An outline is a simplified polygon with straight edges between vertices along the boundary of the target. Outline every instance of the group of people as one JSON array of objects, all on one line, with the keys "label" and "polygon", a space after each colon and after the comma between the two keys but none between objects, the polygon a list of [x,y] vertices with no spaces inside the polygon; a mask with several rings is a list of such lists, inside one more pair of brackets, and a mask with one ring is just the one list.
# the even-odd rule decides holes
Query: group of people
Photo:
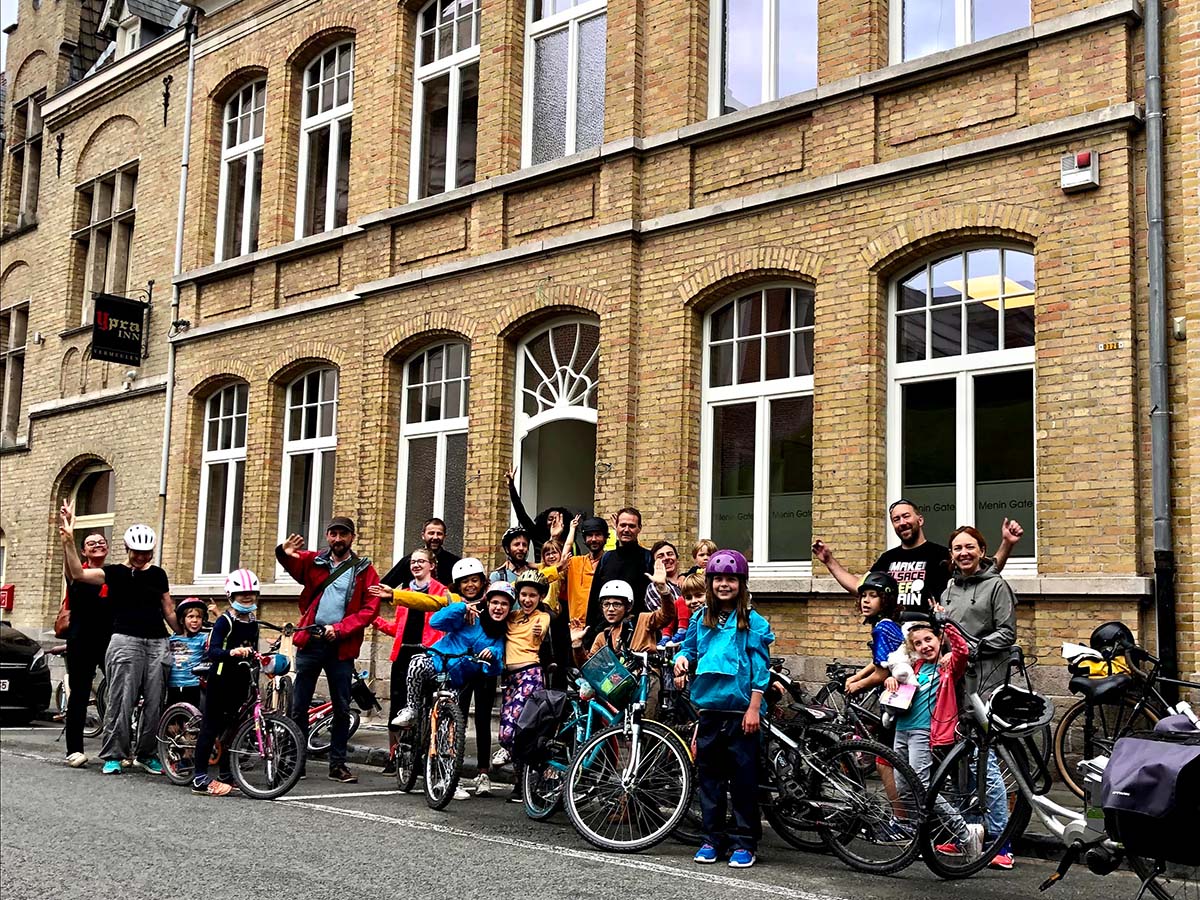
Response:
[{"label": "group of people", "polygon": [[[391,636],[390,755],[384,771],[393,774],[400,735],[415,725],[425,691],[436,674],[445,673],[466,715],[473,705],[478,753],[477,797],[491,794],[491,769],[513,762],[518,775],[511,800],[521,802],[519,762],[511,758],[516,725],[531,694],[547,686],[564,687],[568,671],[607,647],[619,656],[662,647],[675,649],[672,672],[700,710],[696,747],[698,788],[706,837],[695,862],[753,866],[762,829],[758,807],[758,734],[769,677],[771,626],[751,600],[748,562],[741,552],[700,539],[691,546],[692,566],[684,571],[676,546],[665,539],[643,548],[641,512],[625,506],[608,521],[552,507],[531,519],[507,473],[517,525],[503,533],[501,562],[491,569],[476,557],[459,558],[445,548],[446,525],[435,517],[423,524],[422,543],[380,579],[370,559],[354,553],[354,521],[340,515],[329,520],[323,550],[305,549],[302,536],[291,534],[275,549],[277,562],[301,585],[292,714],[303,733],[318,676],[325,674],[334,711],[328,777],[343,784],[358,781],[346,764],[351,682],[367,627]],[[109,685],[101,753],[104,774],[119,773],[127,763],[157,774],[154,728],[143,729],[137,747],[130,747],[130,712],[142,696],[146,721],[157,722],[168,687],[177,699],[200,699],[192,666],[209,663],[193,792],[222,796],[234,789],[222,763],[216,779],[206,770],[213,739],[231,722],[247,692],[250,669],[236,663],[257,650],[258,579],[244,568],[231,573],[225,584],[230,603],[205,636],[207,606],[194,598],[173,604],[165,571],[152,564],[155,536],[147,526],[135,525],[125,533],[126,562],[108,565],[103,533],[84,534],[82,561],[75,550],[73,511],[64,503],[60,523],[71,617],[68,651],[71,693],[67,715],[67,765],[83,767],[82,723],[95,666],[103,665]],[[1019,523],[1005,519],[994,559],[981,533],[969,525],[955,530],[947,547],[927,541],[917,505],[900,499],[888,511],[899,545],[883,554],[861,580],[846,570],[823,540],[813,542],[813,554],[856,600],[869,633],[870,662],[846,682],[847,692],[914,683],[917,699],[894,719],[894,744],[927,785],[935,748],[953,741],[957,685],[965,670],[965,644],[952,625],[941,631],[932,613],[943,612],[979,640],[983,656],[999,660],[1015,642],[1015,597],[999,573],[1022,532]],[[954,822],[954,838],[963,853],[978,853],[984,828],[996,834],[1008,815],[998,766],[988,761],[989,815],[983,826]],[[492,713],[500,699],[499,749],[492,755]],[[1011,868],[1012,849],[1005,846],[992,863]],[[396,605],[394,614],[381,614],[384,600]]]}]

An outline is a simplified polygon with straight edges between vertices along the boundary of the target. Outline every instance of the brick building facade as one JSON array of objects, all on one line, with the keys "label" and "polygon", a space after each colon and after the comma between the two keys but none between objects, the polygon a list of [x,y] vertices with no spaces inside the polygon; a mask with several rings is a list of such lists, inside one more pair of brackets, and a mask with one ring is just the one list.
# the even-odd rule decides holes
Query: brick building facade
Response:
[{"label": "brick building facade", "polygon": [[[852,571],[862,571],[893,538],[882,514],[889,499],[908,494],[925,507],[932,540],[971,520],[995,543],[1006,514],[1028,529],[1006,574],[1020,596],[1020,641],[1045,658],[1107,617],[1152,633],[1142,5],[1132,0],[810,2],[698,0],[652,5],[623,0],[438,0],[434,3],[207,2],[194,12],[194,85],[181,273],[172,279],[189,37],[174,12],[161,36],[75,80],[56,50],[91,8],[78,0],[23,0],[9,49],[10,107],[45,89],[37,225],[14,216],[14,127],[4,167],[3,309],[29,301],[23,392],[9,445],[0,456],[8,580],[19,585],[15,622],[35,628],[52,617],[59,594],[51,510],[84,473],[112,468],[114,524],[156,519],[168,341],[175,354],[163,557],[178,592],[213,592],[234,563],[255,568],[279,602],[296,590],[273,563],[273,546],[291,529],[317,540],[329,509],[356,517],[360,549],[388,568],[432,513],[451,522],[451,545],[491,561],[509,512],[502,474],[516,460],[528,505],[642,509],[646,538],[711,536],[752,553],[752,587],[786,654],[813,661],[858,655],[859,626],[846,596],[811,557],[811,539],[823,537]],[[149,356],[133,378],[85,362],[80,205],[89,185],[136,170],[137,203],[127,288],[155,279]],[[1200,1],[1165,3],[1169,317],[1191,318],[1200,299],[1200,215],[1195,211]],[[1196,674],[1200,583],[1189,546],[1200,404],[1188,342],[1171,342],[1173,463],[1180,670]],[[1069,194],[1060,187],[1061,160],[1087,149],[1098,161],[1099,187]],[[119,31],[133,8],[95,13]],[[173,283],[180,312],[166,313]]]}]

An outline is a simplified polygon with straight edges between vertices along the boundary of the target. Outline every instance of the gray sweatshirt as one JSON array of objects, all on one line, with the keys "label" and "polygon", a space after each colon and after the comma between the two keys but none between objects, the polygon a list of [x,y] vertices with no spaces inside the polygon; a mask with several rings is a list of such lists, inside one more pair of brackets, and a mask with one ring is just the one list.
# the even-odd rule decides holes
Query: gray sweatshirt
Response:
[{"label": "gray sweatshirt", "polygon": [[989,562],[985,562],[983,567],[973,575],[963,578],[959,572],[951,580],[940,601],[947,615],[961,625],[968,634],[980,641],[977,681],[980,688],[995,685],[1003,676],[1003,667],[1009,657],[1007,651],[1016,643],[1016,598],[1009,586]]}]

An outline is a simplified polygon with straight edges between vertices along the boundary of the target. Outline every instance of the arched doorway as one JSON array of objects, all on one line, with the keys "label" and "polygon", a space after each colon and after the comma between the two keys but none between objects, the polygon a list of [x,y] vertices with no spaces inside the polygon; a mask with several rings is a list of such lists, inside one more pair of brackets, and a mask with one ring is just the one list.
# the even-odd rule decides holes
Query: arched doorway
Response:
[{"label": "arched doorway", "polygon": [[531,514],[548,506],[563,506],[575,511],[592,510],[594,500],[598,373],[599,325],[593,318],[577,317],[557,320],[520,343],[516,361],[516,397],[514,423],[514,457],[518,465],[518,480],[524,504]]}]

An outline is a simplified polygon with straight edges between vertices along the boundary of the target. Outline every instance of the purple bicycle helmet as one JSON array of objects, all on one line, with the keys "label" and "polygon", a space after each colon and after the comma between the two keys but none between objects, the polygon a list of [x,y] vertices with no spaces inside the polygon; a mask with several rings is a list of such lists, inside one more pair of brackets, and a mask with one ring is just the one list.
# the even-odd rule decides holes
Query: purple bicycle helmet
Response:
[{"label": "purple bicycle helmet", "polygon": [[734,575],[743,579],[748,578],[748,564],[744,555],[736,550],[723,549],[715,552],[708,559],[705,572],[706,577],[721,574]]}]

